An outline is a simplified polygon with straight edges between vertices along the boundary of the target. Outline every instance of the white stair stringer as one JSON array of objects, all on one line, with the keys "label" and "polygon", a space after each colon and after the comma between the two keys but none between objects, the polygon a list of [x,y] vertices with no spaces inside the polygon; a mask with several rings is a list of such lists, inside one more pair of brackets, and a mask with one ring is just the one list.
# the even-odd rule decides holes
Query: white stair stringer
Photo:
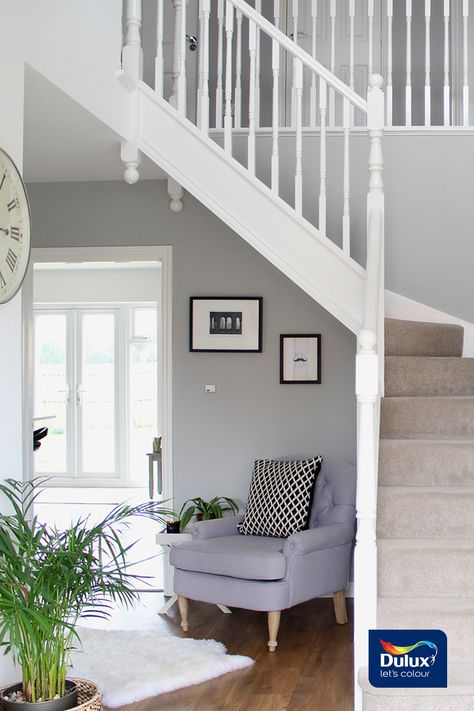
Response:
[{"label": "white stair stringer", "polygon": [[365,270],[305,220],[297,215],[285,202],[273,194],[269,188],[249,174],[247,170],[190,122],[180,116],[176,110],[152,91],[147,85],[140,83],[138,89],[138,148],[156,163],[260,253],[355,334],[361,330],[365,284]]}]

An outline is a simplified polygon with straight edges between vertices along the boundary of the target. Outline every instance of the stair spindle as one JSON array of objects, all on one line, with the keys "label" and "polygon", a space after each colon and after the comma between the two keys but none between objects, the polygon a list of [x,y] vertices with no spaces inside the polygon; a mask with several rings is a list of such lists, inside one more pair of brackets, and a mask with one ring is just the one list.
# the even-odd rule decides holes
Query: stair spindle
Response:
[{"label": "stair spindle", "polygon": [[406,0],[406,74],[405,97],[405,116],[406,126],[411,126],[412,122],[412,78],[411,74],[412,70],[412,49],[411,40],[412,18],[412,0]]},{"label": "stair spindle", "polygon": [[373,34],[374,12],[374,0],[368,0],[368,64],[368,76],[370,77],[373,72]]},{"label": "stair spindle", "polygon": [[[355,25],[355,17],[356,5],[355,0],[349,0],[348,12],[349,14],[349,32],[350,36],[349,57],[349,85],[351,89],[354,89],[354,47]],[[351,107],[351,125],[354,125],[354,114],[353,107]]]},{"label": "stair spindle", "polygon": [[223,47],[224,25],[224,0],[218,0],[217,11],[217,21],[218,25],[217,34],[217,71],[216,92],[215,115],[215,128],[222,128],[223,106]]},{"label": "stair spindle", "polygon": [[387,76],[386,89],[386,116],[387,126],[393,126],[393,48],[393,0],[387,0],[386,6],[387,18],[387,68],[386,72]]},{"label": "stair spindle", "polygon": [[143,75],[143,52],[141,42],[141,29],[142,15],[141,0],[127,0],[125,10],[125,29],[124,44],[122,52],[122,60],[123,72],[131,81],[132,85],[136,85]]},{"label": "stair spindle", "polygon": [[431,70],[430,59],[431,55],[430,46],[430,31],[431,9],[431,0],[425,0],[425,86],[424,93],[425,115],[425,126],[431,126],[431,93],[430,78]]},{"label": "stair spindle", "polygon": [[173,59],[172,82],[172,93],[170,99],[170,104],[176,108],[180,114],[186,116],[186,51],[187,47],[186,38],[186,0],[173,0],[175,12],[174,49]]},{"label": "stair spindle", "polygon": [[352,122],[351,110],[352,108],[348,99],[344,97],[343,102],[343,120],[344,142],[343,177],[343,197],[342,240],[343,250],[346,255],[350,257],[350,155],[349,151],[350,147],[349,143],[350,129]]},{"label": "stair spindle", "polygon": [[445,127],[450,125],[450,79],[449,75],[450,71],[449,46],[450,6],[450,0],[444,0],[444,74],[443,97],[443,119]]},{"label": "stair spindle", "polygon": [[[312,72],[310,95],[310,127],[316,127],[317,105],[317,80],[316,75]],[[317,6],[318,4],[317,0],[311,0],[311,37],[312,43],[311,53],[312,57],[316,59],[317,47],[317,14],[318,10]]]},{"label": "stair spindle", "polygon": [[274,20],[274,24],[277,29],[280,29],[280,0],[274,0],[274,8],[273,12]]},{"label": "stair spindle", "polygon": [[[260,125],[260,29],[256,26],[256,52],[255,75],[255,123],[258,128]],[[260,15],[262,11],[262,0],[255,0],[255,9]]]},{"label": "stair spindle", "polygon": [[159,98],[163,96],[164,61],[163,44],[163,0],[157,0],[157,39],[156,46],[155,69],[155,91]]},{"label": "stair spindle", "polygon": [[236,14],[236,79],[234,97],[234,124],[236,128],[241,128],[242,122],[242,24],[243,20],[242,13],[237,9]]},{"label": "stair spindle", "polygon": [[232,64],[232,46],[234,18],[234,7],[230,2],[226,2],[226,17],[225,21],[226,39],[226,72],[225,95],[224,139],[224,150],[230,155],[232,155]]},{"label": "stair spindle", "polygon": [[211,5],[209,0],[201,0],[200,6],[201,22],[201,31],[199,47],[200,57],[200,80],[199,103],[198,112],[199,126],[203,132],[207,135],[209,130],[209,38],[209,25]]},{"label": "stair spindle", "polygon": [[272,62],[273,84],[272,111],[272,148],[271,171],[271,189],[277,196],[279,193],[279,76],[280,54],[280,48],[277,41],[273,38],[272,43]]},{"label": "stair spindle", "polygon": [[[330,71],[335,75],[335,62],[336,40],[336,19],[337,5],[336,0],[330,0]],[[332,129],[335,125],[335,92],[333,87],[329,87],[329,125]]]},{"label": "stair spindle", "polygon": [[295,153],[295,211],[298,216],[302,216],[302,106],[303,84],[303,66],[301,60],[295,58],[295,82],[296,104],[296,130]]},{"label": "stair spindle", "polygon": [[249,120],[248,143],[248,170],[251,176],[255,176],[255,104],[256,74],[255,70],[256,62],[256,28],[255,23],[249,20],[249,55],[250,59],[249,82]]},{"label": "stair spindle", "polygon": [[469,11],[469,0],[463,0],[463,87],[462,91],[463,97],[463,126],[469,126],[469,75],[468,52],[468,33]]},{"label": "stair spindle", "polygon": [[319,84],[319,97],[320,119],[320,180],[319,203],[319,229],[322,235],[326,235],[326,129],[327,107],[327,85],[325,80],[320,79]]},{"label": "stair spindle", "polygon": [[[296,125],[296,59],[293,57],[292,74],[291,105],[291,124],[294,128]],[[296,44],[298,44],[298,27],[299,5],[298,0],[292,0],[292,30],[291,37]]]}]

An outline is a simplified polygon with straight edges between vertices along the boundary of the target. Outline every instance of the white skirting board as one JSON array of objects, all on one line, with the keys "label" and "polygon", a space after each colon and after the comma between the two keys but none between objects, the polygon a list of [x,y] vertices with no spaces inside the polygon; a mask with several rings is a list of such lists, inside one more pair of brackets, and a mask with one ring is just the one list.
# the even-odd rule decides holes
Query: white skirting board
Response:
[{"label": "white skirting board", "polygon": [[458,324],[464,328],[464,338],[463,357],[474,357],[474,324],[451,315],[390,291],[385,290],[385,317],[390,318],[439,323],[447,323]]}]

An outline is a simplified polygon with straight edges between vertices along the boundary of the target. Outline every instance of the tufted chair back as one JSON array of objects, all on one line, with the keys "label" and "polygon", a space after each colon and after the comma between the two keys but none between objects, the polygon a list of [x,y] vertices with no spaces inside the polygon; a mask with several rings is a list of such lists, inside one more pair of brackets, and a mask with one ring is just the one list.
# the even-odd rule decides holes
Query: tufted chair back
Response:
[{"label": "tufted chair back", "polygon": [[313,528],[335,523],[342,523],[355,524],[356,484],[356,468],[341,459],[328,457],[323,459],[321,470],[317,478],[310,517],[309,528]]},{"label": "tufted chair back", "polygon": [[[356,467],[336,457],[324,457],[321,469],[317,477],[308,527],[314,528],[335,523],[343,523],[355,525],[356,483]],[[277,457],[282,460],[296,460],[309,459],[317,455],[302,455]]]}]

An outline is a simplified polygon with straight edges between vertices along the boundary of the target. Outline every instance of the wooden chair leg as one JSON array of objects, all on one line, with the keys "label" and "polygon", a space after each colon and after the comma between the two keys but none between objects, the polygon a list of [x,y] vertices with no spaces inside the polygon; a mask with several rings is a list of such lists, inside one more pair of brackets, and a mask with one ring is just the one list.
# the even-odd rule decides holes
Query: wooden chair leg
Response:
[{"label": "wooden chair leg", "polygon": [[188,598],[182,596],[178,596],[178,603],[181,619],[180,626],[184,632],[188,632]]},{"label": "wooden chair leg", "polygon": [[277,645],[277,637],[280,621],[281,615],[281,611],[268,611],[268,621],[269,639],[268,644],[269,652],[275,652]]},{"label": "wooden chair leg", "polygon": [[348,621],[345,592],[344,590],[334,593],[334,605],[336,620],[338,624],[346,624]]}]

